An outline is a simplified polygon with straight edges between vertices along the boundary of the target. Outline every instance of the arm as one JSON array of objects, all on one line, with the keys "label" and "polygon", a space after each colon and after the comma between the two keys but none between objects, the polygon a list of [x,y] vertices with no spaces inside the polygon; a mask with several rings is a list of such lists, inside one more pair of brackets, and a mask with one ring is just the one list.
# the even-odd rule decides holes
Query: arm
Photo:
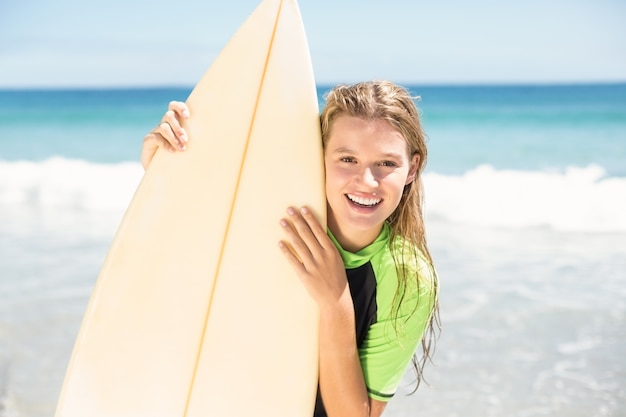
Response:
[{"label": "arm", "polygon": [[181,120],[189,117],[189,110],[186,104],[182,102],[173,101],[169,103],[168,110],[163,117],[159,125],[144,137],[141,155],[141,161],[142,165],[146,170],[158,148],[162,147],[172,152],[185,150],[188,139],[187,135],[181,125]]},{"label": "arm", "polygon": [[380,416],[387,403],[375,400],[368,397],[367,391],[356,345],[356,341],[353,306],[348,286],[335,307],[320,311],[320,388],[325,407],[329,416]]},{"label": "arm", "polygon": [[385,408],[386,403],[369,398],[363,375],[356,344],[354,309],[341,256],[320,224],[309,210],[304,208],[299,212],[289,207],[287,219],[281,219],[281,224],[286,234],[286,240],[278,243],[284,254],[294,268],[307,290],[319,307],[320,317],[320,388],[326,411],[330,417],[369,416],[379,417]]}]

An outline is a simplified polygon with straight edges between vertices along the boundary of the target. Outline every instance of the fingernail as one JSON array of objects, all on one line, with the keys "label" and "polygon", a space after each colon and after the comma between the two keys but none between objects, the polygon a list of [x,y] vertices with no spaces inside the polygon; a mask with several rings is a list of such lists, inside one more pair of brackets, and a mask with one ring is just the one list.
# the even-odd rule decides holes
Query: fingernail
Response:
[{"label": "fingernail", "polygon": [[190,117],[190,114],[188,110],[184,110],[183,112],[183,116],[187,118],[188,117]]},{"label": "fingernail", "polygon": [[307,214],[308,212],[308,208],[306,206],[302,206],[304,207],[300,207],[302,208],[300,209],[302,214]]},{"label": "fingernail", "polygon": [[179,148],[181,151],[185,151],[186,150],[186,146],[183,144],[179,144]]},{"label": "fingernail", "polygon": [[290,215],[294,215],[295,213],[294,209],[292,207],[288,207],[287,209],[287,213]]},{"label": "fingernail", "polygon": [[186,135],[185,134],[181,134],[183,135],[180,135],[180,139],[181,141],[186,143],[187,141],[188,143],[188,139]]},{"label": "fingernail", "polygon": [[286,227],[288,224],[286,220],[285,219],[281,219],[280,222],[279,222],[281,226]]}]

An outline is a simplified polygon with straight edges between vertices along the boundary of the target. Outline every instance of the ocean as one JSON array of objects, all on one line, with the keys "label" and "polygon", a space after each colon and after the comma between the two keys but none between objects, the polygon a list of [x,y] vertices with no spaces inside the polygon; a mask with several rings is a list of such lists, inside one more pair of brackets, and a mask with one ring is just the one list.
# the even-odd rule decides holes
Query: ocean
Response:
[{"label": "ocean", "polygon": [[[626,158],[626,84],[589,85],[467,86],[407,86],[417,98],[429,146],[428,166],[424,174],[427,236],[441,282],[440,308],[443,327],[432,363],[426,366],[426,381],[413,396],[410,371],[384,414],[389,417],[414,416],[524,417],[547,416],[579,417],[626,416]],[[119,222],[143,173],[138,160],[143,137],[158,123],[170,100],[185,100],[191,88],[152,89],[30,90],[0,90],[0,417],[52,417],[77,331],[95,280]],[[318,86],[320,106],[328,86]],[[242,380],[242,398],[248,388]]]}]

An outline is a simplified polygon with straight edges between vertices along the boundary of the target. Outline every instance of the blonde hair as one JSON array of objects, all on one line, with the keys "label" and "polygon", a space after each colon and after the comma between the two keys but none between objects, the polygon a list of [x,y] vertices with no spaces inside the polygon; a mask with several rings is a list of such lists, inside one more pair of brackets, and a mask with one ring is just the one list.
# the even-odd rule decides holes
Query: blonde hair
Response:
[{"label": "blonde hair", "polygon": [[400,281],[394,298],[394,305],[399,306],[404,296],[404,292],[411,280],[420,288],[418,268],[407,266],[405,260],[407,254],[413,259],[419,259],[419,251],[427,259],[431,267],[432,281],[431,285],[435,295],[435,301],[422,340],[422,358],[413,357],[413,363],[417,379],[416,390],[423,377],[423,369],[426,361],[431,359],[437,332],[440,328],[439,311],[437,298],[438,284],[431,256],[427,246],[425,228],[423,217],[423,187],[421,175],[427,162],[426,137],[421,125],[418,111],[413,98],[406,89],[388,81],[371,81],[348,85],[337,85],[326,96],[326,104],[321,115],[322,142],[325,150],[331,134],[333,123],[339,116],[350,116],[370,120],[382,119],[400,132],[406,141],[408,156],[418,155],[419,159],[415,179],[405,187],[399,204],[387,221],[391,228],[391,249]]}]

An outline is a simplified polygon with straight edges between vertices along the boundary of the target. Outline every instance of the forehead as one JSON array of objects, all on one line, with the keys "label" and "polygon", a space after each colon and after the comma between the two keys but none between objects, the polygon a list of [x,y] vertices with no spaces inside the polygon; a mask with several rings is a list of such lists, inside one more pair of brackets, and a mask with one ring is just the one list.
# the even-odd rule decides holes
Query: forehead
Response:
[{"label": "forehead", "polygon": [[408,144],[401,132],[383,119],[365,119],[353,116],[340,116],[333,122],[326,146],[327,152],[336,152],[337,150],[368,151],[383,153],[395,153],[408,154]]}]

